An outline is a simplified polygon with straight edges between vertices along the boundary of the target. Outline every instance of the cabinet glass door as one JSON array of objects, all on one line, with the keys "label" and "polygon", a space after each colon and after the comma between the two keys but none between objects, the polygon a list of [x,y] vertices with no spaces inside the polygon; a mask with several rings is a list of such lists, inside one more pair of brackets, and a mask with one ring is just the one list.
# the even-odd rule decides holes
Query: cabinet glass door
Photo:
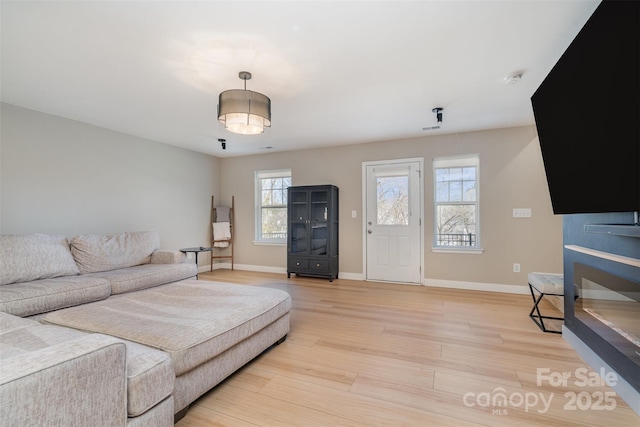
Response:
[{"label": "cabinet glass door", "polygon": [[326,222],[328,215],[328,199],[329,193],[325,190],[321,191],[310,191],[311,205],[311,222]]},{"label": "cabinet glass door", "polygon": [[311,229],[311,242],[310,251],[311,255],[327,255],[328,230],[327,226],[328,212],[329,192],[325,190],[317,191],[310,191]]},{"label": "cabinet glass door", "polygon": [[328,240],[327,229],[327,224],[317,224],[312,226],[311,231],[311,255],[327,255],[327,244]]},{"label": "cabinet glass door", "polygon": [[309,244],[308,240],[307,231],[307,225],[304,223],[294,223],[291,225],[290,248],[290,254],[302,254],[307,252]]},{"label": "cabinet glass door", "polygon": [[292,191],[290,204],[291,203],[292,216],[291,221],[299,221],[304,222],[309,219],[308,206],[308,191]]}]

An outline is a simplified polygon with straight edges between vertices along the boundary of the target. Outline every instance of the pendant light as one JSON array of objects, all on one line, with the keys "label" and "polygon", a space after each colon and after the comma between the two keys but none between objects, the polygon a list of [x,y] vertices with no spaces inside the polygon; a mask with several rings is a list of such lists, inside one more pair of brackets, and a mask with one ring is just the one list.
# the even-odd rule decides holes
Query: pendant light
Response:
[{"label": "pendant light", "polygon": [[239,74],[239,78],[244,81],[244,90],[240,89],[234,89],[225,91],[219,94],[218,113],[218,119],[225,127],[229,131],[237,134],[252,135],[263,133],[265,127],[271,127],[271,102],[269,98],[263,94],[251,91],[246,89],[246,82],[252,77],[251,73],[242,70]]}]

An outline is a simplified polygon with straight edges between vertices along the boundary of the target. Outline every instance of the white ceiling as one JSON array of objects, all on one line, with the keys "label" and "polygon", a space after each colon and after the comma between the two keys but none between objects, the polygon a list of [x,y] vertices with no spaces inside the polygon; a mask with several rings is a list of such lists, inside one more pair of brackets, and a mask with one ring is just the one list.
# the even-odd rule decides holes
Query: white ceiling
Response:
[{"label": "white ceiling", "polygon": [[[597,6],[599,1],[213,1],[101,1],[1,1],[1,101],[221,157],[277,151],[408,138],[428,135],[534,124],[530,97]],[[243,88],[238,72],[244,70],[254,74],[246,88],[268,95],[272,101],[272,127],[259,136],[240,136],[227,132],[216,119],[217,97],[222,90]],[[423,131],[436,123],[433,107],[444,107],[442,129]],[[524,73],[519,84],[506,85],[503,78],[517,70]],[[217,138],[227,139],[227,150],[222,150]]]}]

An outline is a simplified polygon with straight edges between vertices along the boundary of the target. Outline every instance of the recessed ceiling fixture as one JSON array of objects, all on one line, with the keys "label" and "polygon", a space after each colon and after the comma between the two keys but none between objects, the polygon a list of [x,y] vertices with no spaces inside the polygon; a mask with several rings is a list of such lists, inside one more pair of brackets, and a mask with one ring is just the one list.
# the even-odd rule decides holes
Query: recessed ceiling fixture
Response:
[{"label": "recessed ceiling fixture", "polygon": [[265,127],[271,127],[271,102],[269,98],[263,94],[247,90],[246,83],[252,77],[251,73],[242,70],[239,74],[239,78],[244,81],[244,90],[238,89],[228,90],[220,93],[218,107],[218,120],[231,132],[246,135],[253,135],[263,133]]},{"label": "recessed ceiling fixture", "polygon": [[514,84],[518,83],[521,79],[523,75],[523,72],[517,71],[519,72],[514,72],[510,74],[504,78],[505,84]]}]

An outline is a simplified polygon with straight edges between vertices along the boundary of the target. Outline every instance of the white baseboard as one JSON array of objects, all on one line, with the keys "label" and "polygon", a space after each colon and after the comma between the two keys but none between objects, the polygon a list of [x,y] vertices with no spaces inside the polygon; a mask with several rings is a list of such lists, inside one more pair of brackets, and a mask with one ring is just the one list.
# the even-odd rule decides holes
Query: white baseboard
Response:
[{"label": "white baseboard", "polygon": [[479,282],[472,282],[425,278],[423,281],[423,285],[427,286],[436,287],[458,289],[505,293],[520,294],[529,294],[529,287],[520,285],[499,284]]},{"label": "white baseboard", "polygon": [[[260,272],[282,274],[286,274],[286,268],[266,266],[251,265],[241,264],[234,263],[234,269],[239,270]],[[217,263],[213,264],[213,270],[222,269],[231,269],[231,263]],[[199,267],[199,271],[210,271],[211,267],[208,265]]]},{"label": "white baseboard", "polygon": [[[268,266],[240,264],[234,264],[234,269],[248,271],[282,274],[287,274],[286,268]],[[337,276],[341,279],[350,280],[364,280],[364,275],[357,273],[339,272]],[[231,269],[231,263],[215,263],[213,266],[213,270],[222,269]],[[199,266],[199,272],[205,272],[211,269],[209,265]]]},{"label": "white baseboard", "polygon": [[[450,280],[434,279],[424,278],[422,285],[427,286],[468,290],[472,290],[519,294],[529,294],[528,286],[498,284],[479,282],[469,282]],[[287,274],[286,268],[280,267],[264,266],[260,265],[234,264],[234,269],[240,270],[281,274]],[[365,276],[361,273],[339,272],[338,276],[340,279],[361,281],[366,280]],[[212,270],[223,269],[231,269],[231,263],[215,263]],[[210,265],[199,266],[199,272],[203,272],[210,271]]]},{"label": "white baseboard", "polygon": [[[615,372],[605,361],[590,348],[577,336],[569,329],[563,326],[562,331],[562,336],[585,361],[589,365],[598,372],[602,367],[607,372]],[[640,417],[640,393],[633,388],[629,383],[616,372],[617,380],[616,385],[611,387]]]},{"label": "white baseboard", "polygon": [[356,273],[339,272],[338,278],[348,280],[364,281],[366,279],[365,278],[364,274]]}]

